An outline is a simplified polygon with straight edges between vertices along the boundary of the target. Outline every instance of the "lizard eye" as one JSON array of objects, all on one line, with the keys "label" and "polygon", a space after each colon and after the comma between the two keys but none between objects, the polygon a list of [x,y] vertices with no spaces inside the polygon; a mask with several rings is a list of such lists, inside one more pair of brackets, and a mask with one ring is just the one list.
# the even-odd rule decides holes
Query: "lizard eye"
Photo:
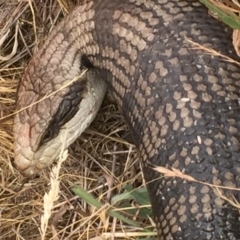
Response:
[{"label": "lizard eye", "polygon": [[40,145],[41,144],[42,145],[47,142],[54,138],[54,134],[55,136],[53,129],[48,128],[45,132],[42,137]]},{"label": "lizard eye", "polygon": [[84,96],[84,94],[86,90],[86,80],[82,79],[81,80],[74,82],[69,88],[69,89],[68,93],[64,96],[62,101],[57,111],[50,122],[46,130],[42,136],[39,146],[40,147],[44,144],[57,137],[61,128],[62,127],[75,116],[76,113],[78,112],[80,103]]}]

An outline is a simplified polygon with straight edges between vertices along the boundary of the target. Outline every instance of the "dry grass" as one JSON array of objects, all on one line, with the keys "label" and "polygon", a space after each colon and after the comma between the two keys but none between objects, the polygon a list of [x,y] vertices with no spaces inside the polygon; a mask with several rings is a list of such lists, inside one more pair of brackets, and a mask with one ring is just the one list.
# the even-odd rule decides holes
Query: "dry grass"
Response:
[{"label": "dry grass", "polygon": [[[53,0],[19,1],[0,1],[0,46],[0,85],[0,117],[5,119],[0,121],[0,169],[1,173],[0,190],[0,240],[25,239],[96,239],[120,239],[134,239],[141,236],[148,237],[155,234],[150,231],[142,231],[143,228],[152,230],[154,225],[149,217],[142,218],[140,211],[143,207],[149,208],[149,206],[138,206],[136,202],[128,200],[129,204],[124,206],[118,205],[111,206],[112,197],[120,196],[127,189],[123,187],[129,184],[137,188],[145,184],[141,172],[138,156],[133,145],[127,141],[129,132],[119,111],[115,106],[105,101],[101,110],[93,124],[71,147],[67,156],[65,151],[60,161],[51,169],[46,169],[40,173],[40,177],[29,181],[23,178],[11,165],[13,159],[12,142],[12,114],[14,110],[14,101],[17,84],[24,68],[34,52],[41,46],[48,33],[64,15],[71,11],[80,1]],[[166,176],[184,178],[190,181],[198,181],[185,176],[176,170],[156,169]],[[139,224],[138,226],[132,227],[115,217],[114,213],[121,213],[125,207],[125,216]],[[72,187],[87,190],[92,196],[85,195],[86,200],[80,198],[73,192]],[[227,6],[239,11],[233,3],[226,1],[231,4]]]},{"label": "dry grass", "polygon": [[[17,85],[24,68],[31,57],[43,43],[46,36],[62,17],[74,8],[80,2],[63,0],[39,1],[0,1],[0,54],[0,118],[10,115],[10,117],[0,120],[0,169],[1,173],[0,190],[0,240],[25,239],[112,239],[114,234],[116,239],[132,239],[138,236],[147,236],[153,233],[142,232],[142,228],[152,227],[151,219],[141,220],[140,227],[131,227],[118,219],[109,215],[109,208],[122,212],[121,208],[116,206],[111,207],[111,198],[123,192],[126,183],[136,187],[142,186],[142,177],[137,154],[133,145],[123,139],[128,138],[128,130],[120,113],[117,108],[106,100],[97,118],[91,126],[76,142],[69,150],[67,160],[61,162],[61,167],[57,163],[52,169],[45,169],[38,178],[30,180],[24,179],[12,166],[13,155],[12,144],[12,114],[14,110],[14,102]],[[95,207],[80,198],[72,191],[72,187],[79,187],[86,190],[102,204],[100,208]],[[138,214],[128,215],[129,219],[139,222]],[[137,209],[132,200],[131,207]]]}]

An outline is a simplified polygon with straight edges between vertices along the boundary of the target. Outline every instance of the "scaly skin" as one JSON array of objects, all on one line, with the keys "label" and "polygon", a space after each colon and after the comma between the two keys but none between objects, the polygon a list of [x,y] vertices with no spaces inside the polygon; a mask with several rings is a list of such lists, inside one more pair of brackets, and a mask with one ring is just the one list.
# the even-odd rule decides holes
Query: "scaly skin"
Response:
[{"label": "scaly skin", "polygon": [[[90,67],[90,75],[86,75],[78,87],[69,87],[59,92],[49,99],[43,101],[17,114],[14,120],[15,152],[15,162],[18,168],[23,174],[32,175],[51,162],[53,151],[59,153],[55,145],[60,146],[61,134],[57,129],[62,129],[65,122],[61,122],[66,107],[77,111],[78,104],[83,102],[89,89],[95,88],[96,94],[88,94],[98,102],[104,92],[104,87],[100,91],[97,85],[102,86],[104,78],[115,97],[134,136],[136,145],[139,150],[143,166],[144,175],[147,182],[152,181],[147,185],[153,209],[153,213],[160,239],[192,240],[197,239],[240,239],[239,211],[215,194],[211,187],[199,183],[171,177],[160,178],[160,174],[151,168],[156,165],[171,169],[172,167],[200,181],[239,188],[240,158],[239,148],[240,110],[239,106],[240,88],[240,76],[237,65],[233,62],[228,62],[218,56],[211,55],[202,48],[196,47],[191,40],[205,47],[212,48],[232,58],[237,59],[231,44],[231,34],[229,29],[208,14],[207,10],[197,1],[175,0],[144,1],[140,0],[98,0],[81,5],[60,23],[52,32],[41,50],[33,57],[25,71],[19,87],[17,103],[17,110],[30,104],[67,83],[82,71],[82,67]],[[230,190],[221,190],[230,199],[235,198],[239,200],[238,192]],[[86,127],[96,113],[85,123]],[[91,103],[85,101],[86,110]],[[91,110],[85,114],[90,114],[95,106],[90,106]],[[66,144],[66,148],[77,136]],[[100,81],[91,81],[92,77]],[[53,137],[52,131],[59,137]],[[79,128],[74,125],[74,132]],[[92,85],[87,90],[87,84]],[[74,124],[80,120],[74,120]]]}]

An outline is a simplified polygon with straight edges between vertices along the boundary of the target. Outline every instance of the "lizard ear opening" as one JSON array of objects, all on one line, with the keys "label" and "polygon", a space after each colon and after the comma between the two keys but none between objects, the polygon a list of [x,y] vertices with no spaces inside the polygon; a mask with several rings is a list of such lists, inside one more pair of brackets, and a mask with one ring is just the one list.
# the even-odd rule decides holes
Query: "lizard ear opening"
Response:
[{"label": "lizard ear opening", "polygon": [[87,84],[85,79],[80,79],[72,84],[69,88],[69,89],[68,93],[64,96],[62,101],[58,109],[49,124],[47,128],[42,136],[39,145],[38,149],[39,148],[44,144],[55,138],[59,133],[60,129],[69,121],[73,118],[78,111],[79,109],[80,103],[84,97],[84,93],[85,93],[87,88],[86,85]]}]

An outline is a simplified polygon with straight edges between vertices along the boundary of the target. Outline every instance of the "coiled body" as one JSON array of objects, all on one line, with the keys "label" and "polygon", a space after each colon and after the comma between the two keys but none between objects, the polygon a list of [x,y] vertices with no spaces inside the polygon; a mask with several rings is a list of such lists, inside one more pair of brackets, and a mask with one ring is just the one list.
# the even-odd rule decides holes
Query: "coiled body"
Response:
[{"label": "coiled body", "polygon": [[[138,0],[110,0],[86,2],[63,20],[63,21],[51,34],[43,47],[30,62],[20,83],[17,102],[17,109],[24,107],[52,92],[82,72],[82,67],[89,68],[95,79],[99,79],[100,87],[104,80],[116,99],[131,130],[141,157],[145,177],[153,209],[154,218],[160,239],[240,239],[239,211],[228,202],[219,197],[210,186],[173,177],[163,177],[152,167],[161,166],[169,169],[175,168],[199,181],[230,187],[239,188],[240,158],[239,147],[240,110],[239,105],[240,87],[240,77],[238,65],[212,53],[207,52],[206,48],[214,49],[224,55],[237,59],[231,44],[231,34],[228,28],[209,15],[206,9],[197,1],[173,0],[144,1]],[[21,171],[28,175],[34,174],[52,161],[52,152],[56,153],[64,127],[67,123],[74,132],[77,119],[68,124],[76,114],[87,93],[97,85],[87,85],[92,74],[85,76],[84,81],[79,81],[62,91],[16,115],[14,125],[16,164]],[[237,191],[220,189],[220,191],[231,200],[240,198]],[[96,90],[97,94],[92,94],[97,100],[104,91]],[[74,135],[66,147],[78,136]],[[65,136],[70,138],[71,134]]]}]

